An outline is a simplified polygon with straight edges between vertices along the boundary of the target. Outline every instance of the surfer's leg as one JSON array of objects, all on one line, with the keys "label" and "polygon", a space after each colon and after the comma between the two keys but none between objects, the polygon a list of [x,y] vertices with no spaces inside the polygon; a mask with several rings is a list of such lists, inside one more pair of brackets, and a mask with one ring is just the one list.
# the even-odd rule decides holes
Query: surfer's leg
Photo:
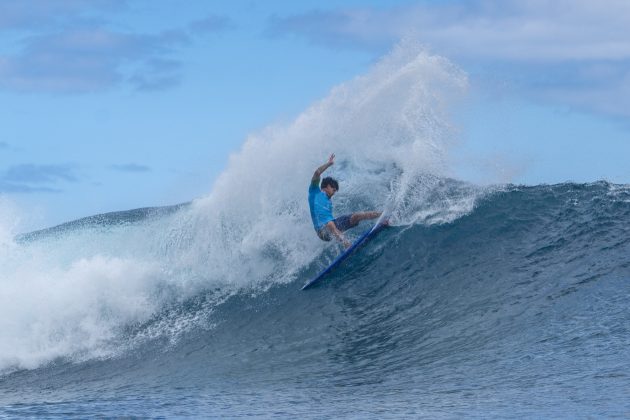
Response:
[{"label": "surfer's leg", "polygon": [[339,231],[344,232],[349,229],[357,225],[353,224],[351,218],[352,220],[352,215],[344,215],[339,217],[333,220],[333,221],[336,227]]},{"label": "surfer's leg", "polygon": [[333,221],[335,225],[339,231],[343,232],[354,227],[358,225],[361,221],[366,220],[378,218],[381,214],[381,212],[359,212],[341,216],[337,218]]},{"label": "surfer's leg", "polygon": [[350,225],[355,226],[360,222],[364,220],[374,219],[379,217],[382,213],[380,212],[373,211],[369,212],[361,212],[353,213],[350,218]]}]

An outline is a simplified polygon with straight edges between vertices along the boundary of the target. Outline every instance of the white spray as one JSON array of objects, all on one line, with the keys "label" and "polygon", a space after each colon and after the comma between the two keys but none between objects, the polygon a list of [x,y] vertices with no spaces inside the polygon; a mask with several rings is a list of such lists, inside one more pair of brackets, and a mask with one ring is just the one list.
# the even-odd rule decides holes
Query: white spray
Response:
[{"label": "white spray", "polygon": [[[309,108],[287,126],[273,126],[248,138],[239,152],[230,157],[228,168],[217,180],[211,193],[171,215],[138,223],[70,230],[57,236],[19,244],[0,228],[0,372],[20,368],[35,368],[60,357],[79,360],[113,355],[120,347],[122,329],[155,319],[163,308],[209,290],[221,290],[223,295],[293,280],[320,255],[325,245],[317,238],[310,223],[306,193],[312,172],[334,151],[338,162],[328,171],[340,180],[340,191],[335,197],[336,213],[382,208],[386,203],[393,203],[394,215],[401,225],[429,219],[448,220],[471,209],[470,195],[455,203],[444,201],[434,210],[418,205],[449,171],[445,161],[454,136],[448,118],[449,104],[467,88],[466,76],[442,57],[432,56],[415,46],[403,44],[376,64],[368,73],[333,89],[329,96]],[[161,326],[164,335],[180,329]]]}]

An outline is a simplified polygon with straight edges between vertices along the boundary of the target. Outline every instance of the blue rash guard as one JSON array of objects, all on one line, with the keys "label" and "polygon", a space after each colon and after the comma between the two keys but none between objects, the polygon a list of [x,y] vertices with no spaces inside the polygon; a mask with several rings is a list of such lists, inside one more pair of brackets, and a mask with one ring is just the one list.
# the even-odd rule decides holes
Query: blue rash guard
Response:
[{"label": "blue rash guard", "polygon": [[318,179],[310,184],[308,198],[311,216],[314,228],[318,232],[329,222],[334,220],[333,215],[332,203],[326,194],[319,187],[319,179]]}]

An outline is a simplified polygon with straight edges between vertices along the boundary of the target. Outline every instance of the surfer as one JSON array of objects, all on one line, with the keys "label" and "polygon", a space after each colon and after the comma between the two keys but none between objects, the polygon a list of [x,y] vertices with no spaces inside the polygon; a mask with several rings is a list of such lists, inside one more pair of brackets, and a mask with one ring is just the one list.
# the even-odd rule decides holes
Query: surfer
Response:
[{"label": "surfer", "polygon": [[358,225],[363,220],[374,219],[380,216],[381,212],[372,211],[368,212],[357,212],[334,218],[331,199],[339,188],[337,180],[330,177],[326,177],[320,182],[321,174],[327,169],[334,164],[335,155],[333,152],[326,163],[317,168],[313,175],[309,189],[309,194],[308,198],[311,216],[313,224],[319,238],[325,241],[329,241],[335,238],[341,242],[345,248],[351,247],[351,243],[345,238],[343,232]]}]

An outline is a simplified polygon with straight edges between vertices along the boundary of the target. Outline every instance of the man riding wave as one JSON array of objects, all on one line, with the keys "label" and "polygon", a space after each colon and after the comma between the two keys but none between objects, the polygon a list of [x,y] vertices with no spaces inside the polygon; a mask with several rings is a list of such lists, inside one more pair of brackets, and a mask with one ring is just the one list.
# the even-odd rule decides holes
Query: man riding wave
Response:
[{"label": "man riding wave", "polygon": [[338,181],[333,178],[327,177],[320,181],[321,174],[327,169],[334,164],[335,155],[332,153],[327,162],[316,169],[311,180],[308,198],[311,216],[314,228],[319,238],[325,241],[329,241],[334,238],[341,242],[345,248],[350,247],[350,243],[345,237],[343,232],[358,225],[363,220],[374,219],[379,217],[383,213],[374,211],[353,213],[334,218],[331,198],[339,189]]}]

